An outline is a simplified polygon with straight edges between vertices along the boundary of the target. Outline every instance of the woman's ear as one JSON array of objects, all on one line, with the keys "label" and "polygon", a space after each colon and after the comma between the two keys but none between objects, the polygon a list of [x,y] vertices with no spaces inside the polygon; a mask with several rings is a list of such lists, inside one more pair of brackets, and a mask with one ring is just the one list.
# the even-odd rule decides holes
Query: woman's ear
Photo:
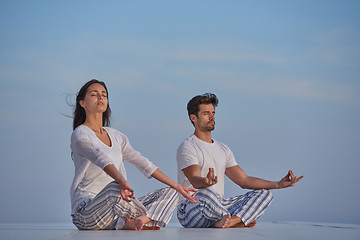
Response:
[{"label": "woman's ear", "polygon": [[79,103],[81,107],[85,109],[84,106],[84,101],[82,100],[80,100]]}]

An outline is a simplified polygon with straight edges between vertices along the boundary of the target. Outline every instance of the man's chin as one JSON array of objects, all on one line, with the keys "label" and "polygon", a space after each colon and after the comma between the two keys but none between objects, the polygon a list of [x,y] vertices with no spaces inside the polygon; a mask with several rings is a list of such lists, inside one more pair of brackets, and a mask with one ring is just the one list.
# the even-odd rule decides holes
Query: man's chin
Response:
[{"label": "man's chin", "polygon": [[215,126],[211,127],[208,127],[207,130],[209,131],[213,131],[215,128]]}]

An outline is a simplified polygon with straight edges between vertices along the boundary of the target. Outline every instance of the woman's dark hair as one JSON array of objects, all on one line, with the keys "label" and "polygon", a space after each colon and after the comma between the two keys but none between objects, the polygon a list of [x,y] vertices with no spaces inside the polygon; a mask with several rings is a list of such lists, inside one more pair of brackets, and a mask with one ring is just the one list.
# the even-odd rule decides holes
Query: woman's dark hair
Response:
[{"label": "woman's dark hair", "polygon": [[[94,79],[93,79],[84,84],[77,94],[76,99],[76,103],[73,114],[73,130],[74,130],[80,125],[84,123],[86,118],[86,113],[84,109],[80,104],[80,100],[84,100],[87,90],[92,84],[96,83],[100,84],[104,87],[106,91],[108,97],[108,91],[105,83],[101,81]],[[109,126],[110,124],[110,120],[111,110],[109,106],[109,100],[106,111],[103,114],[103,126]]]},{"label": "woman's dark hair", "polygon": [[214,108],[218,105],[218,99],[215,94],[209,93],[207,93],[193,97],[189,102],[188,101],[187,108],[189,118],[193,125],[195,124],[191,121],[190,116],[192,114],[196,115],[198,118],[199,108],[200,104],[211,104],[215,107]]}]

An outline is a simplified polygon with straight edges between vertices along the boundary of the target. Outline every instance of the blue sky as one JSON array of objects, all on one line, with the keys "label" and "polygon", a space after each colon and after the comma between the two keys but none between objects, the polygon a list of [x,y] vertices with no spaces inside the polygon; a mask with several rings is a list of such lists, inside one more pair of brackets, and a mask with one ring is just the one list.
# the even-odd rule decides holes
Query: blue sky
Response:
[{"label": "blue sky", "polygon": [[[87,81],[94,78],[107,82],[109,92],[109,99],[112,110],[112,126],[125,133],[134,147],[150,159],[172,178],[176,180],[176,164],[175,155],[178,145],[194,131],[187,117],[186,103],[195,95],[207,92],[215,93],[220,100],[213,137],[229,145],[241,167],[250,175],[272,180],[280,180],[289,168],[306,177],[294,188],[274,191],[274,202],[261,219],[265,221],[310,221],[352,223],[360,224],[358,174],[360,164],[360,1],[101,1],[9,1],[0,0],[0,79],[1,83],[0,146],[1,155],[0,182],[0,222],[71,222],[69,189],[73,176],[73,164],[70,157],[69,141],[72,130],[72,119],[64,116],[73,113],[66,101],[74,102],[76,92]],[[153,180],[148,180],[131,165],[127,165],[128,178],[139,197],[163,185]],[[228,197],[246,192],[228,181],[225,193]]]}]

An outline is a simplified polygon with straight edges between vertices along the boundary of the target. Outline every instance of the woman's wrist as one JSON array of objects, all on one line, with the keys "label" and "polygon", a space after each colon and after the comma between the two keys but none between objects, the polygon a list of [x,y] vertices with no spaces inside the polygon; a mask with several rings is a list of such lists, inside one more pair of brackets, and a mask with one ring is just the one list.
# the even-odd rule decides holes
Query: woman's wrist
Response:
[{"label": "woman's wrist", "polygon": [[180,184],[175,183],[174,186],[172,186],[173,189],[177,191],[179,191],[181,187],[180,188]]},{"label": "woman's wrist", "polygon": [[127,180],[125,179],[120,179],[117,181],[120,186],[121,189],[126,188],[126,187],[128,184]]}]

